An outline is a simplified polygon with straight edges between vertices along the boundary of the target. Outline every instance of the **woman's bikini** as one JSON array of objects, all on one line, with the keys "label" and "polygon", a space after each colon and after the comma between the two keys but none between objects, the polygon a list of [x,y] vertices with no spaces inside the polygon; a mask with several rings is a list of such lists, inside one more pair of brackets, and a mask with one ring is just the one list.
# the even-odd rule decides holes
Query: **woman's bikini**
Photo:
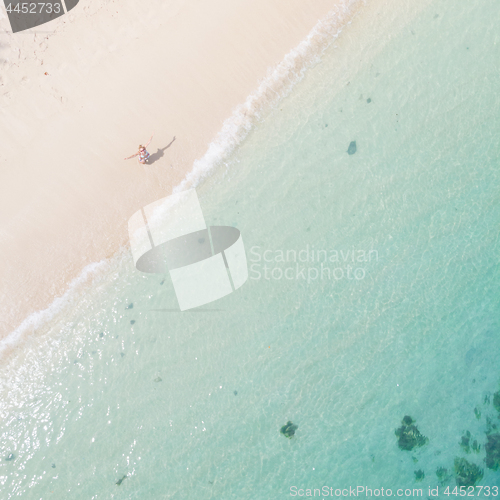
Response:
[{"label": "woman's bikini", "polygon": [[144,162],[148,159],[150,155],[148,151],[145,149],[139,151],[139,162],[143,163]]}]

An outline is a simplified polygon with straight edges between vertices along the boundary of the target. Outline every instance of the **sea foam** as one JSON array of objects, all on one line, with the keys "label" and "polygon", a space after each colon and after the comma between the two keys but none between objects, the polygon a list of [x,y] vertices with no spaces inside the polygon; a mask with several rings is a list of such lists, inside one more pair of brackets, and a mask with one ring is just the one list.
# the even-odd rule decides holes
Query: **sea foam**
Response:
[{"label": "sea foam", "polygon": [[46,309],[32,313],[13,331],[6,337],[0,341],[0,358],[6,350],[15,346],[22,338],[25,333],[31,331],[35,330],[52,319],[55,315],[61,311],[68,305],[73,302],[76,296],[76,291],[82,287],[94,275],[108,267],[108,260],[104,260],[89,264],[81,271],[80,275],[70,282],[66,291],[62,296],[56,298]]}]

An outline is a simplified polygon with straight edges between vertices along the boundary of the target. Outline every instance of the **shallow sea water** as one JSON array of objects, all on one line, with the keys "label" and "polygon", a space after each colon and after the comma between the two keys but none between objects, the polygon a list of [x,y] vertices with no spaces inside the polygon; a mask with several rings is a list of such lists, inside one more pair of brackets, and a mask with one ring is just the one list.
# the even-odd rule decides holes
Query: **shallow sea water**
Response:
[{"label": "shallow sea water", "polygon": [[[118,255],[94,280],[92,289],[83,293],[19,352],[1,372],[0,498],[274,499],[290,497],[290,488],[352,487],[424,489],[437,486],[436,469],[444,466],[452,473],[454,457],[463,457],[485,470],[481,485],[500,486],[500,472],[487,469],[484,465],[487,418],[500,426],[499,416],[491,402],[500,382],[500,268],[499,264],[500,178],[500,42],[498,1],[486,0],[465,5],[446,0],[434,2],[372,57],[356,62],[347,82],[341,79],[335,43],[286,99],[259,124],[229,160],[196,190],[208,224],[232,225],[241,230],[249,265],[249,280],[240,290],[214,303],[180,313],[169,277],[135,272],[129,252]],[[399,450],[394,432],[404,415],[411,415],[429,443],[411,452]],[[467,429],[482,446],[479,453],[466,454],[458,443]],[[289,419],[299,426],[294,437],[288,440],[278,431]],[[352,140],[357,142],[355,155],[346,153]],[[426,473],[422,482],[416,482],[415,470]]]}]

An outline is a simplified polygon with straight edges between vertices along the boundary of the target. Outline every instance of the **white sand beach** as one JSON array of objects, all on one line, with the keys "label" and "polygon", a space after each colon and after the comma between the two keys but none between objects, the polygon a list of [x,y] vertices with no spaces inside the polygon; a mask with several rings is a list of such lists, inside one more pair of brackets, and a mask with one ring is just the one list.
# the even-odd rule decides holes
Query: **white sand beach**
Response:
[{"label": "white sand beach", "polygon": [[[2,177],[0,188],[0,295],[2,303],[0,338],[12,331],[31,313],[45,308],[66,290],[68,284],[86,265],[107,258],[127,243],[126,222],[132,213],[145,204],[171,193],[193,167],[193,161],[202,157],[224,123],[291,50],[295,48],[330,11],[345,12],[342,1],[273,0],[196,2],[152,0],[145,9],[134,1],[82,0],[70,13],[37,28],[12,35],[4,11],[0,20],[0,161]],[[141,167],[135,159],[123,161],[155,132],[149,150],[155,162]],[[291,62],[300,68],[301,58]]]}]

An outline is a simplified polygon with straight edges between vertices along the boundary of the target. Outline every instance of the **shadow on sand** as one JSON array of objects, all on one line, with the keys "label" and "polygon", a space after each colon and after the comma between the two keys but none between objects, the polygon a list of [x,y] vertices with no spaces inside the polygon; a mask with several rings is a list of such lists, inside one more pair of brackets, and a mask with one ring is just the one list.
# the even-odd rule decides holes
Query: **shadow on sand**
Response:
[{"label": "shadow on sand", "polygon": [[163,148],[158,148],[156,152],[151,154],[150,155],[147,161],[147,164],[150,165],[154,163],[160,159],[164,156],[164,151],[170,147],[175,140],[175,135],[172,140],[168,145]]}]

